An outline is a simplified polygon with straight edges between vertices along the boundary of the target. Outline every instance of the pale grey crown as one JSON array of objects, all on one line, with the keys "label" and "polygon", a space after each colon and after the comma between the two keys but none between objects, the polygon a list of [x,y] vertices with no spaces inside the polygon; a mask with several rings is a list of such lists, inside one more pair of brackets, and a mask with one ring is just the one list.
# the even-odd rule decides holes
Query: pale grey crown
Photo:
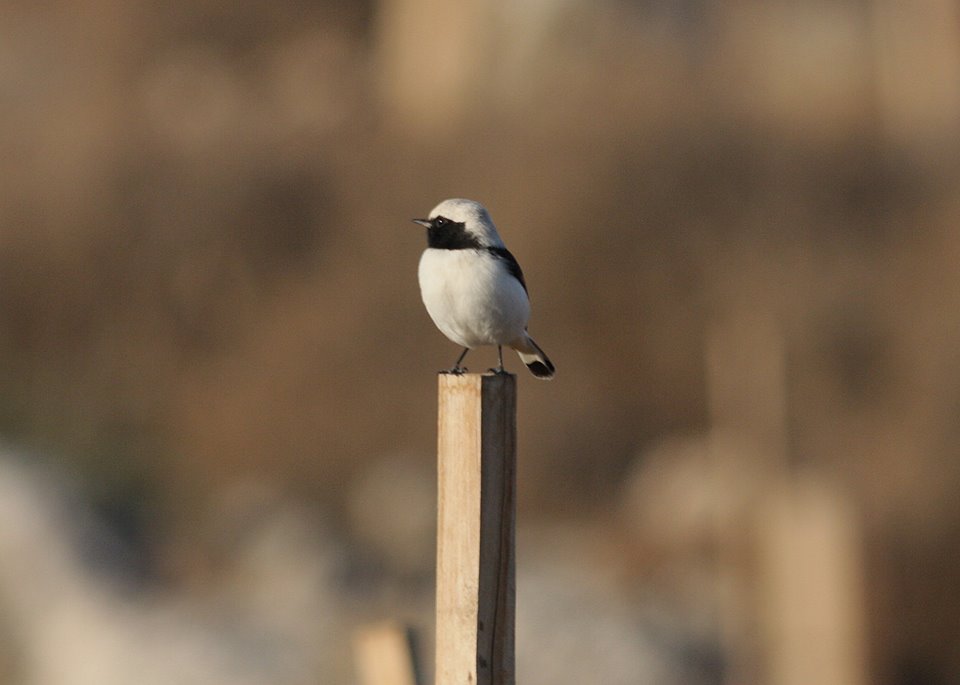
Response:
[{"label": "pale grey crown", "polygon": [[439,216],[464,225],[464,230],[477,238],[485,247],[505,247],[487,210],[482,204],[476,201],[462,198],[451,198],[440,202],[428,215],[431,220]]}]

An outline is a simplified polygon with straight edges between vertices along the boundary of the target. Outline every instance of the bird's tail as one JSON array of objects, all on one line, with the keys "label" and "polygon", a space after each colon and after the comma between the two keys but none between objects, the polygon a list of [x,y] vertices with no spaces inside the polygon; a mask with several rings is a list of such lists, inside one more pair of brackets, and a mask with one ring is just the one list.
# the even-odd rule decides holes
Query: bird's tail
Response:
[{"label": "bird's tail", "polygon": [[516,351],[520,357],[522,361],[528,368],[535,377],[545,380],[551,380],[555,373],[555,368],[553,364],[542,350],[533,340],[529,335],[524,334],[522,337],[510,343],[510,347]]}]

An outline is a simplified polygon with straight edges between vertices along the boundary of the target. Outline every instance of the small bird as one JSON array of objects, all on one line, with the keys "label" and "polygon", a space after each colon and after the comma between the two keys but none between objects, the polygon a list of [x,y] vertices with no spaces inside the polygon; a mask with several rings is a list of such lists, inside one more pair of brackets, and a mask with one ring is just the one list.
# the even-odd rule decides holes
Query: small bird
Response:
[{"label": "small bird", "polygon": [[548,380],[554,378],[555,366],[527,332],[530,308],[526,284],[519,264],[503,243],[485,207],[478,202],[466,199],[447,199],[436,206],[426,219],[412,220],[427,229],[427,247],[419,262],[418,276],[422,299],[430,317],[443,334],[464,349],[455,363],[446,373],[461,374],[467,370],[460,365],[471,348],[489,345],[497,345],[499,366],[491,371],[503,373],[502,345],[514,349],[535,377]]}]

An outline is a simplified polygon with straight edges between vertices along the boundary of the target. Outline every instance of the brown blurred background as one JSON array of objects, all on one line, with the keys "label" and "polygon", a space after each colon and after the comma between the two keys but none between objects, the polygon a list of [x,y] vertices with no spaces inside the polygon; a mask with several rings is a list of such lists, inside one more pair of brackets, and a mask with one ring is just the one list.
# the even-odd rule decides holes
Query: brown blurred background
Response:
[{"label": "brown blurred background", "polygon": [[[843,2],[551,1],[445,3],[437,0],[192,2],[5,1],[0,18],[0,435],[0,682],[46,685],[145,683],[352,683],[350,633],[367,621],[394,615],[420,629],[424,674],[430,676],[436,369],[449,367],[459,351],[433,328],[419,300],[415,269],[425,238],[409,221],[448,196],[484,201],[527,276],[534,305],[531,330],[559,367],[555,382],[539,383],[510,358],[520,378],[518,677],[523,683],[785,683],[925,685],[960,682],[960,155],[960,8],[947,0]],[[489,349],[467,358],[475,371],[495,363]]]}]

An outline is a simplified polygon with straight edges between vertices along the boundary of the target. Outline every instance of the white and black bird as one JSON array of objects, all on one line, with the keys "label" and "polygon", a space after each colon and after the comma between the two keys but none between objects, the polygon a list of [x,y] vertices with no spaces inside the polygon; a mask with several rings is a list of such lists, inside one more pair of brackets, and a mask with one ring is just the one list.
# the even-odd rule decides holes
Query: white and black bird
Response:
[{"label": "white and black bird", "polygon": [[464,350],[448,373],[460,374],[466,371],[460,365],[471,348],[497,345],[499,365],[494,371],[503,374],[502,346],[507,346],[515,350],[535,377],[551,380],[555,372],[554,365],[526,331],[531,309],[524,277],[517,260],[506,248],[484,206],[475,201],[464,199],[447,199],[436,206],[426,219],[412,220],[427,228],[427,247],[420,259],[418,273],[422,299],[429,315],[441,332]]}]

